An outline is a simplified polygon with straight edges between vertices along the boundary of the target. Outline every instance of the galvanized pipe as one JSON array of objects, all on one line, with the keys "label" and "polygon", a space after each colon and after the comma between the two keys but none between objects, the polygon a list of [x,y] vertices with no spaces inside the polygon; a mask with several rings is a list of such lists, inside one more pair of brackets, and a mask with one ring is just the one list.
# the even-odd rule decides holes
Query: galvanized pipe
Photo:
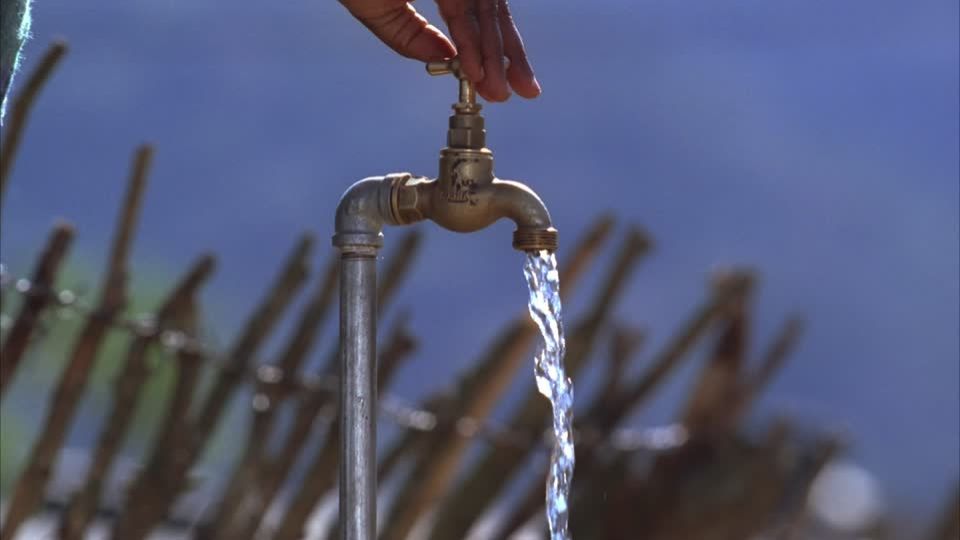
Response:
[{"label": "galvanized pipe", "polygon": [[341,250],[340,275],[340,379],[339,410],[341,426],[339,481],[339,514],[342,540],[376,540],[376,499],[377,493],[376,428],[377,400],[376,361],[376,308],[377,304],[376,257],[382,242],[381,228],[390,216],[389,204],[390,184],[380,177],[358,181],[344,194],[337,208],[333,244]]},{"label": "galvanized pipe", "polygon": [[374,540],[376,533],[376,421],[377,403],[376,356],[376,247],[355,248],[344,249],[341,256],[340,336],[341,356],[340,417],[342,434],[340,439],[339,516],[343,540]]}]

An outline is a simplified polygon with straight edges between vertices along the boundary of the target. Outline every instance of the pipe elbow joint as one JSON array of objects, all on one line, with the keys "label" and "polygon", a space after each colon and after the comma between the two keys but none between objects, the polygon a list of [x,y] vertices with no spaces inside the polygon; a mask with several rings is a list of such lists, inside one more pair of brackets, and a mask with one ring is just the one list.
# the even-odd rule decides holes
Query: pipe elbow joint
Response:
[{"label": "pipe elbow joint", "polygon": [[391,176],[367,177],[355,183],[347,189],[341,198],[335,213],[335,232],[332,243],[343,251],[374,252],[382,246],[383,242],[382,228],[385,223],[393,223],[390,198],[391,194]]}]

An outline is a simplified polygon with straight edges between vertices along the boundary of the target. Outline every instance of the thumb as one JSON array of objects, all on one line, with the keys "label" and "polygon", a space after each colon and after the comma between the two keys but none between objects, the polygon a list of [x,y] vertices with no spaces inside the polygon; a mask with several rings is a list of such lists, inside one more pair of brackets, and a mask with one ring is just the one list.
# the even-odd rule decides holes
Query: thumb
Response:
[{"label": "thumb", "polygon": [[448,38],[438,29],[432,25],[408,3],[402,3],[377,12],[367,9],[353,9],[351,4],[365,4],[365,2],[343,2],[353,15],[387,45],[401,55],[423,61],[439,60],[456,56],[456,49]]}]

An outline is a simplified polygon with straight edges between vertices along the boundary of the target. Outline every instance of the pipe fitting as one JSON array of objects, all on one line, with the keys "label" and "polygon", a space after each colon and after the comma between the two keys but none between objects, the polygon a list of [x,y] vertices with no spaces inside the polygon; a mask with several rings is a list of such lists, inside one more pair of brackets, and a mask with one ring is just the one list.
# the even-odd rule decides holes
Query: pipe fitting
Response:
[{"label": "pipe fitting", "polygon": [[385,223],[392,224],[396,222],[391,211],[391,185],[396,175],[389,175],[385,177],[368,177],[353,184],[342,196],[335,212],[335,233],[333,237],[333,244],[345,253],[374,254],[383,244],[382,228]]},{"label": "pipe fitting", "polygon": [[554,252],[558,249],[558,233],[556,229],[552,227],[542,229],[532,228],[519,228],[514,231],[512,245],[514,249],[529,253],[537,253],[541,251]]}]

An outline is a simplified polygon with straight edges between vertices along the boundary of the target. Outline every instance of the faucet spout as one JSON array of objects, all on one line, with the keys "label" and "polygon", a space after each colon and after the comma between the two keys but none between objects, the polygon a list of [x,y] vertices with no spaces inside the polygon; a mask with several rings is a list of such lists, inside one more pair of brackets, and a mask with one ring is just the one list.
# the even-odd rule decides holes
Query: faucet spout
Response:
[{"label": "faucet spout", "polygon": [[519,182],[508,180],[495,180],[490,184],[493,191],[491,206],[494,212],[513,221],[517,227],[513,235],[513,247],[518,250],[528,252],[544,250],[554,252],[558,246],[558,232],[552,225],[550,214],[540,197],[529,187]]},{"label": "faucet spout", "polygon": [[520,182],[491,178],[479,181],[467,174],[456,173],[433,180],[413,177],[395,178],[390,199],[392,206],[391,215],[399,225],[428,219],[451,231],[467,233],[483,229],[502,218],[510,219],[518,226],[514,234],[513,248],[522,251],[556,250],[558,237],[546,206],[533,190]]}]

